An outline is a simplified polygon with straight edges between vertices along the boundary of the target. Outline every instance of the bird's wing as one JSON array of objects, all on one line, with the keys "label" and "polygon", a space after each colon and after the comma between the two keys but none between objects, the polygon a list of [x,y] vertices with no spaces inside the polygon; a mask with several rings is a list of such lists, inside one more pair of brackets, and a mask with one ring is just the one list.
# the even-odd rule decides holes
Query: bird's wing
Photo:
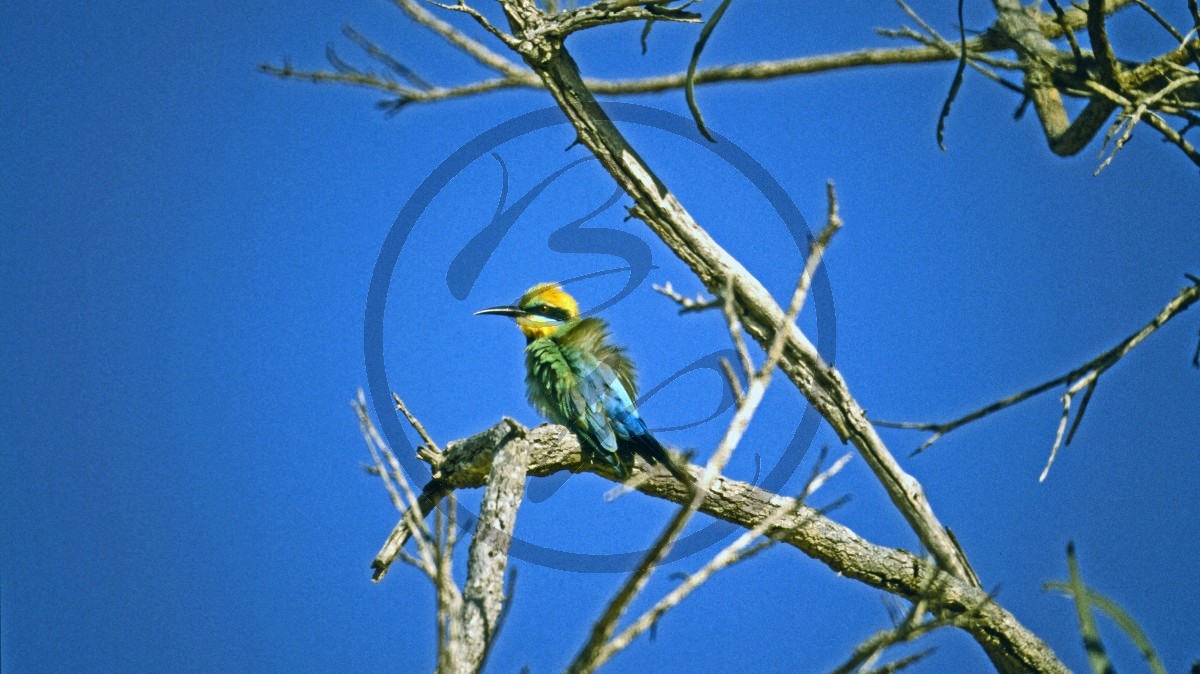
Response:
[{"label": "bird's wing", "polygon": [[633,453],[643,456],[650,464],[662,462],[670,465],[670,459],[661,443],[652,435],[639,414],[621,376],[605,363],[600,362],[586,375],[592,386],[603,390],[604,411],[617,441],[617,454],[627,464],[631,462]]},{"label": "bird's wing", "polygon": [[609,388],[610,394],[607,400],[606,410],[623,450],[627,448],[640,455],[650,463],[671,463],[664,447],[651,433],[637,411],[620,378],[610,371],[609,378]]},{"label": "bird's wing", "polygon": [[619,456],[628,464],[635,452],[651,463],[669,462],[665,449],[649,431],[636,409],[636,368],[623,349],[609,342],[607,324],[596,318],[587,318],[579,321],[562,339],[583,353],[591,354],[586,368],[573,367],[578,379],[586,380],[589,389],[600,391],[604,402],[604,411],[617,441]]},{"label": "bird's wing", "polygon": [[608,325],[600,318],[590,317],[579,320],[563,337],[563,340],[572,346],[593,355],[615,375],[631,399],[637,399],[637,376],[635,367],[622,348],[609,342]]},{"label": "bird's wing", "polygon": [[594,445],[595,449],[614,455],[618,450],[617,438],[608,413],[606,377],[602,373],[603,366],[593,359],[581,354],[574,354],[574,385],[563,401],[569,406],[569,417]]}]

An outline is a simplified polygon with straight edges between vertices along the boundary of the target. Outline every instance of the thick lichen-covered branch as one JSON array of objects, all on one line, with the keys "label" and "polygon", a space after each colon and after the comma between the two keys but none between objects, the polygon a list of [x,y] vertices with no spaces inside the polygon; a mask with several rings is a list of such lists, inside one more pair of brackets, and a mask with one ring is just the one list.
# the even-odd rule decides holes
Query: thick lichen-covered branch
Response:
[{"label": "thick lichen-covered branch", "polygon": [[[970,633],[977,641],[1020,665],[1018,672],[1067,672],[1050,649],[979,587],[948,575],[931,563],[908,551],[874,544],[811,507],[747,483],[725,477],[715,477],[699,507],[698,511],[751,530],[770,518],[777,519],[768,530],[770,536],[805,553],[842,576],[915,602],[924,599],[931,614],[954,619],[950,623]],[[518,442],[528,446],[528,476],[543,477],[562,471],[589,472],[617,482],[619,478],[605,467],[586,460],[575,436],[561,427],[545,425],[528,430],[509,418],[473,437],[447,443],[444,461],[433,467],[443,485],[451,489],[479,488],[487,483],[492,457],[507,443]],[[629,482],[644,494],[682,504],[692,499],[694,492],[669,474],[652,471],[647,474],[640,465]],[[694,476],[702,473],[699,466],[688,467]]]}]

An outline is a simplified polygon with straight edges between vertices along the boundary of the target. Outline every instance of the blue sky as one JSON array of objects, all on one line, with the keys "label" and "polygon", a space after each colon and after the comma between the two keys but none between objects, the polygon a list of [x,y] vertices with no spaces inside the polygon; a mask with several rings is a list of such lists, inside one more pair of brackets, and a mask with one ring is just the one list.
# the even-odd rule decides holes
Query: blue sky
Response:
[{"label": "blue sky", "polygon": [[[181,8],[141,2],[10,6],[1,25],[0,245],[6,413],[0,423],[0,666],[6,671],[422,671],[433,667],[432,592],[416,571],[397,567],[380,586],[369,583],[368,563],[397,518],[382,488],[358,467],[368,459],[347,401],[368,381],[363,332],[367,292],[378,254],[402,207],[442,161],[487,129],[551,103],[542,92],[513,92],[379,114],[371,93],[277,81],[255,72],[261,61],[320,68],[327,41],[352,56],[338,29],[347,21],[441,84],[464,83],[486,74],[381,3],[211,3]],[[836,363],[871,417],[941,421],[1069,370],[1123,339],[1150,319],[1200,267],[1196,167],[1143,128],[1098,178],[1095,142],[1074,159],[1051,157],[1032,117],[1013,122],[1014,96],[970,74],[948,121],[947,152],[937,150],[932,130],[954,66],[943,64],[701,88],[700,101],[712,128],[760,162],[815,228],[823,221],[825,179],[836,180],[846,226],[826,256]],[[1102,378],[1076,439],[1038,485],[1060,411],[1055,392],[952,433],[921,457],[904,460],[998,599],[1077,671],[1087,668],[1070,602],[1039,587],[1066,576],[1064,546],[1074,539],[1086,582],[1125,606],[1141,623],[1172,672],[1200,659],[1199,504],[1200,373],[1189,366],[1200,321],[1195,308],[1158,332]],[[434,198],[405,241],[387,298],[383,340],[387,379],[441,442],[470,435],[508,415],[530,425],[540,421],[524,399],[520,334],[503,320],[471,317],[474,309],[509,302],[535,282],[576,277],[625,264],[612,256],[554,252],[549,235],[607,200],[614,186],[592,161],[571,169],[528,207],[461,299],[446,286],[450,261],[490,220],[500,194],[500,164],[483,155]],[[610,670],[825,671],[888,619],[880,594],[782,546],[718,576],[613,663]],[[787,293],[802,262],[791,233],[744,177],[693,141],[630,123],[629,138],[697,219],[776,294]],[[586,223],[639,237],[657,268],[625,299],[602,313],[638,362],[645,390],[728,344],[719,315],[681,316],[649,284],[670,281],[685,294],[701,289],[681,263],[638,222],[623,222],[625,200]],[[489,670],[550,672],[567,664],[622,576],[557,570],[519,559],[516,601]],[[734,3],[703,57],[710,64],[888,44],[871,29],[903,23],[900,11],[882,2],[847,18],[842,3],[775,4]],[[672,507],[636,494],[605,504],[605,481],[581,475],[520,512],[517,535],[541,546],[595,555],[637,551],[655,536]],[[683,69],[695,28],[656,25],[648,57],[638,55],[637,26],[593,31],[569,42],[586,75],[608,78]],[[833,516],[873,542],[915,549],[916,541],[857,458],[821,495],[854,497]],[[802,398],[780,378],[728,471],[743,480],[779,459],[803,412]],[[551,126],[494,149],[509,170],[510,201],[583,154],[566,126]],[[687,426],[710,415],[721,399],[719,378],[702,370],[681,377],[642,406],[654,428]],[[935,634],[938,655],[916,671],[970,671],[987,667],[979,648],[961,633]],[[1113,22],[1118,53],[1148,55],[1168,45],[1151,21],[1130,13]],[[707,458],[730,415],[660,437]],[[585,308],[611,298],[626,280],[618,273],[571,286]],[[705,559],[704,552],[670,565],[651,582],[643,608]],[[625,100],[686,115],[681,92]],[[1118,665],[1136,669],[1136,652],[1105,625]],[[955,16],[936,2],[915,7],[948,34]],[[903,456],[922,435],[889,430],[883,436]],[[845,452],[825,425],[812,443]],[[983,27],[987,8],[968,6],[967,25]],[[801,323],[816,336],[815,313]]]}]

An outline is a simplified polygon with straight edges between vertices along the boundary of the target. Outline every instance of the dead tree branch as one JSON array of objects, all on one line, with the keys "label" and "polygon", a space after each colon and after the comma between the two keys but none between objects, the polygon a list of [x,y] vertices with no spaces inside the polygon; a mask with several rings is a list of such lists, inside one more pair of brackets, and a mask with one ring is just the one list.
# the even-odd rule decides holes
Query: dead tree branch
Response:
[{"label": "dead tree branch", "polygon": [[[806,499],[842,469],[853,455],[846,454],[825,471],[816,470],[799,494],[791,503],[779,507],[754,527],[744,533],[714,556],[699,570],[687,576],[685,580],[621,632],[604,645],[597,660],[604,663],[642,634],[653,627],[661,616],[676,606],[717,572],[732,565],[747,559],[768,547],[776,541],[770,538],[756,543],[760,537],[775,529],[784,518],[793,516]],[[823,514],[829,512],[827,508],[822,510]],[[818,469],[822,464],[818,461]]]},{"label": "dead tree branch", "polygon": [[[778,326],[761,367],[754,369],[746,355],[743,361],[744,374],[748,383],[745,393],[738,397],[736,411],[727,428],[725,434],[706,464],[699,478],[691,484],[692,496],[670,521],[651,548],[611,601],[594,625],[587,641],[567,670],[573,674],[590,674],[606,662],[632,640],[632,636],[620,641],[610,641],[619,620],[637,595],[643,590],[653,571],[670,552],[677,538],[705,499],[708,491],[719,476],[747,430],[768,387],[783,351],[785,326],[794,324],[802,308],[816,270],[830,241],[843,224],[838,214],[835,191],[831,182],[828,189],[829,217],[826,227],[812,243],[787,310]],[[736,317],[729,315],[730,326],[735,325]],[[733,339],[738,343],[738,333],[735,329]],[[733,304],[727,303],[727,312]]]},{"label": "dead tree branch", "polygon": [[505,573],[517,512],[522,501],[527,468],[530,457],[530,444],[517,435],[500,445],[494,455],[469,554],[467,577],[462,593],[459,640],[453,647],[453,666],[449,671],[471,674],[480,670],[484,659],[496,637],[505,600],[504,589]]},{"label": "dead tree branch", "polygon": [[[505,426],[504,435],[480,437],[480,442],[491,443],[485,455],[474,456],[472,460],[486,462],[486,486],[468,557],[466,582],[460,591],[453,578],[453,554],[458,535],[457,508],[449,485],[435,480],[439,499],[450,496],[446,514],[437,509],[432,533],[423,520],[438,502],[428,503],[414,495],[395,456],[371,421],[361,389],[352,404],[375,465],[371,471],[380,476],[402,515],[397,528],[408,534],[397,545],[394,530],[387,545],[387,564],[375,565],[377,581],[396,558],[419,568],[433,583],[437,594],[438,674],[479,672],[501,625],[505,607],[504,580],[517,511],[522,501],[531,445],[523,440],[524,430],[516,425]],[[451,444],[449,461],[441,452],[421,454],[422,459],[438,465],[457,466],[455,460],[465,456],[461,445]],[[437,446],[421,425],[396,396],[396,404],[427,443]],[[414,559],[401,549],[410,536],[415,542],[420,556]],[[474,452],[478,445],[469,445],[466,450]],[[422,494],[433,491],[428,485]]]},{"label": "dead tree branch", "polygon": [[[961,549],[936,517],[919,483],[901,469],[835,368],[825,362],[794,321],[803,301],[808,265],[786,312],[766,291],[762,284],[700,227],[605,114],[594,94],[648,92],[666,81],[671,89],[685,84],[686,76],[614,83],[618,91],[584,80],[562,40],[573,32],[633,20],[663,20],[663,3],[608,0],[565,12],[547,13],[533,0],[498,0],[509,25],[506,33],[462,1],[444,8],[469,15],[525,62],[526,70],[431,16],[411,0],[396,0],[399,6],[418,21],[495,72],[498,77],[458,87],[440,88],[357,39],[369,57],[404,75],[406,85],[348,67],[331,57],[336,73],[263,66],[264,71],[282,77],[345,83],[383,90],[397,96],[390,108],[514,87],[544,87],[564,111],[583,144],[636,203],[630,212],[646,223],[726,306],[732,333],[740,336],[742,326],[768,354],[766,365],[756,371],[743,359],[748,386],[739,399],[739,411],[751,410],[738,424],[746,424],[776,364],[845,441],[855,446],[936,563],[930,565],[906,552],[874,546],[801,504],[771,535],[790,543],[845,575],[916,601],[924,598],[934,616],[950,615],[983,646],[998,669],[1007,672],[1065,672],[1052,651],[982,592]],[[1195,39],[1148,63],[1130,65],[1117,60],[1107,45],[1103,17],[1126,2],[1097,3],[1092,9],[1059,11],[1054,16],[1024,9],[1017,0],[994,0],[998,21],[980,37],[950,48],[940,42],[896,50],[863,50],[843,54],[698,72],[695,82],[756,78],[879,64],[974,59],[971,54],[1012,49],[1025,76],[1024,89],[1034,104],[1054,152],[1072,154],[1088,143],[1118,106],[1134,113],[1188,153],[1189,144],[1158,114],[1186,116],[1200,105],[1200,87],[1178,80],[1195,75],[1185,64],[1194,59]],[[374,564],[378,579],[394,558],[403,558],[403,542],[412,532],[419,548],[429,540],[422,517],[452,488],[482,485],[488,472],[509,473],[508,459],[492,470],[493,456],[510,444],[523,444],[531,462],[530,475],[565,469],[600,470],[579,461],[577,443],[566,463],[545,463],[541,450],[561,451],[575,440],[558,430],[539,440],[508,419],[487,433],[447,447],[445,454],[427,449],[421,457],[434,464],[434,479],[419,498],[406,491],[406,522],[398,525]],[[720,468],[741,437],[735,424],[693,490],[665,477],[648,476],[638,489],[688,505],[681,513],[698,510],[752,529],[789,501],[719,476]],[[469,638],[483,638],[480,662],[497,625],[503,583],[497,584],[494,563],[476,567],[482,585],[464,594],[462,616],[483,626]],[[1069,64],[1048,40],[1086,27],[1099,63],[1082,69],[1072,53]],[[606,645],[626,601],[618,599],[614,617],[580,655],[584,672],[596,662],[592,652]],[[1062,94],[1089,98],[1088,107],[1073,123],[1062,109]],[[494,508],[505,546],[517,506]],[[663,533],[664,550],[671,546],[673,524]],[[1097,371],[1084,394],[1084,405],[1097,376],[1112,363]],[[381,477],[397,472],[376,461]],[[431,567],[426,550],[418,562]],[[630,582],[634,595],[643,579]],[[694,21],[680,12],[673,20]],[[466,450],[486,447],[484,455]]]},{"label": "dead tree branch", "polygon": [[[1096,137],[1116,108],[1121,108],[1125,118],[1135,120],[1125,129],[1129,133],[1141,118],[1200,166],[1200,154],[1183,136],[1198,121],[1193,111],[1200,109],[1200,84],[1193,80],[1198,71],[1182,67],[1190,62],[1200,67],[1200,39],[1192,32],[1173,27],[1141,0],[1099,0],[1084,8],[1052,5],[1053,13],[1022,6],[1019,0],[993,0],[998,18],[977,37],[952,44],[901,2],[901,6],[922,32],[905,27],[879,31],[884,35],[917,41],[920,46],[861,49],[838,53],[699,69],[689,81],[688,72],[624,80],[583,80],[596,95],[644,94],[685,88],[689,85],[768,79],[855,68],[961,60],[984,75],[1032,101],[1052,152],[1073,156]],[[545,84],[536,73],[501,55],[437,17],[415,0],[392,0],[409,18],[498,75],[453,87],[435,85],[352,29],[346,35],[371,58],[401,76],[407,83],[349,66],[331,54],[332,70],[300,70],[288,65],[261,64],[260,71],[285,79],[344,84],[380,91],[392,97],[379,105],[394,112],[410,104],[434,102],[507,89],[543,88]],[[435,6],[469,15],[505,46],[524,57],[539,59],[549,55],[540,43],[560,42],[574,32],[627,21],[697,22],[700,16],[656,2],[629,3],[622,0],[607,0],[550,13],[534,6],[522,11],[527,28],[520,39],[490,24],[483,15],[463,2]],[[1113,52],[1105,24],[1107,15],[1136,3],[1180,42],[1178,48],[1142,62],[1123,62]],[[1083,97],[1090,102],[1072,122],[1061,97]],[[996,74],[988,66],[1021,71],[1025,81],[1018,84]],[[1076,31],[1086,31],[1093,50],[1084,52],[1076,38]],[[1071,51],[1059,51],[1050,40],[1066,35]],[[1182,130],[1173,128],[1163,115],[1177,117],[1186,123]],[[1014,51],[1018,60],[1001,59],[990,54]],[[1141,105],[1147,109],[1131,118]]]},{"label": "dead tree branch", "polygon": [[[1053,388],[1063,385],[1069,387],[1063,396],[1063,411],[1048,462],[1039,479],[1044,480],[1060,446],[1069,445],[1078,427],[1099,377],[1159,328],[1200,300],[1200,281],[1192,278],[1193,284],[1185,287],[1146,325],[1103,353],[1065,374],[985,406],[956,419],[941,423],[874,421],[879,426],[927,431],[934,433],[914,451],[914,455],[927,449],[946,434],[974,421],[1017,404]],[[1082,392],[1084,396],[1069,431],[1064,438],[1073,398]]]},{"label": "dead tree branch", "polygon": [[[938,567],[907,551],[873,544],[810,506],[795,503],[794,499],[766,491],[750,484],[725,477],[715,477],[697,511],[753,530],[775,514],[779,520],[766,530],[769,537],[795,547],[840,575],[912,601],[924,600],[933,616],[961,616],[955,625],[971,634],[978,642],[1021,665],[1017,671],[1067,673],[1052,651],[1038,638],[978,587],[942,572]],[[528,475],[540,478],[561,471],[590,472],[615,482],[619,478],[602,466],[586,460],[575,436],[562,427],[545,425],[528,430],[509,418],[475,436],[446,443],[446,459],[438,470],[445,485],[456,490],[482,487],[487,483],[491,460],[501,445],[515,441],[529,445]],[[641,493],[683,504],[690,501],[694,493],[670,475],[657,471],[644,471],[639,464],[631,481]],[[702,472],[699,466],[688,467],[695,476]],[[776,515],[782,509],[790,513]]]}]

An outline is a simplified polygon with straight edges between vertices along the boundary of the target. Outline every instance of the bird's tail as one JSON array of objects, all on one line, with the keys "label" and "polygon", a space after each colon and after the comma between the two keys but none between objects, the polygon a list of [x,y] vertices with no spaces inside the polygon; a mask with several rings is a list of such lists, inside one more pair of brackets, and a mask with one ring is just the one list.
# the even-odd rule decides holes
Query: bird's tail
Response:
[{"label": "bird's tail", "polygon": [[695,485],[695,480],[685,466],[681,466],[677,461],[673,459],[667,449],[651,434],[647,432],[630,436],[629,442],[634,452],[641,456],[650,464],[661,464],[680,482],[689,487]]}]

